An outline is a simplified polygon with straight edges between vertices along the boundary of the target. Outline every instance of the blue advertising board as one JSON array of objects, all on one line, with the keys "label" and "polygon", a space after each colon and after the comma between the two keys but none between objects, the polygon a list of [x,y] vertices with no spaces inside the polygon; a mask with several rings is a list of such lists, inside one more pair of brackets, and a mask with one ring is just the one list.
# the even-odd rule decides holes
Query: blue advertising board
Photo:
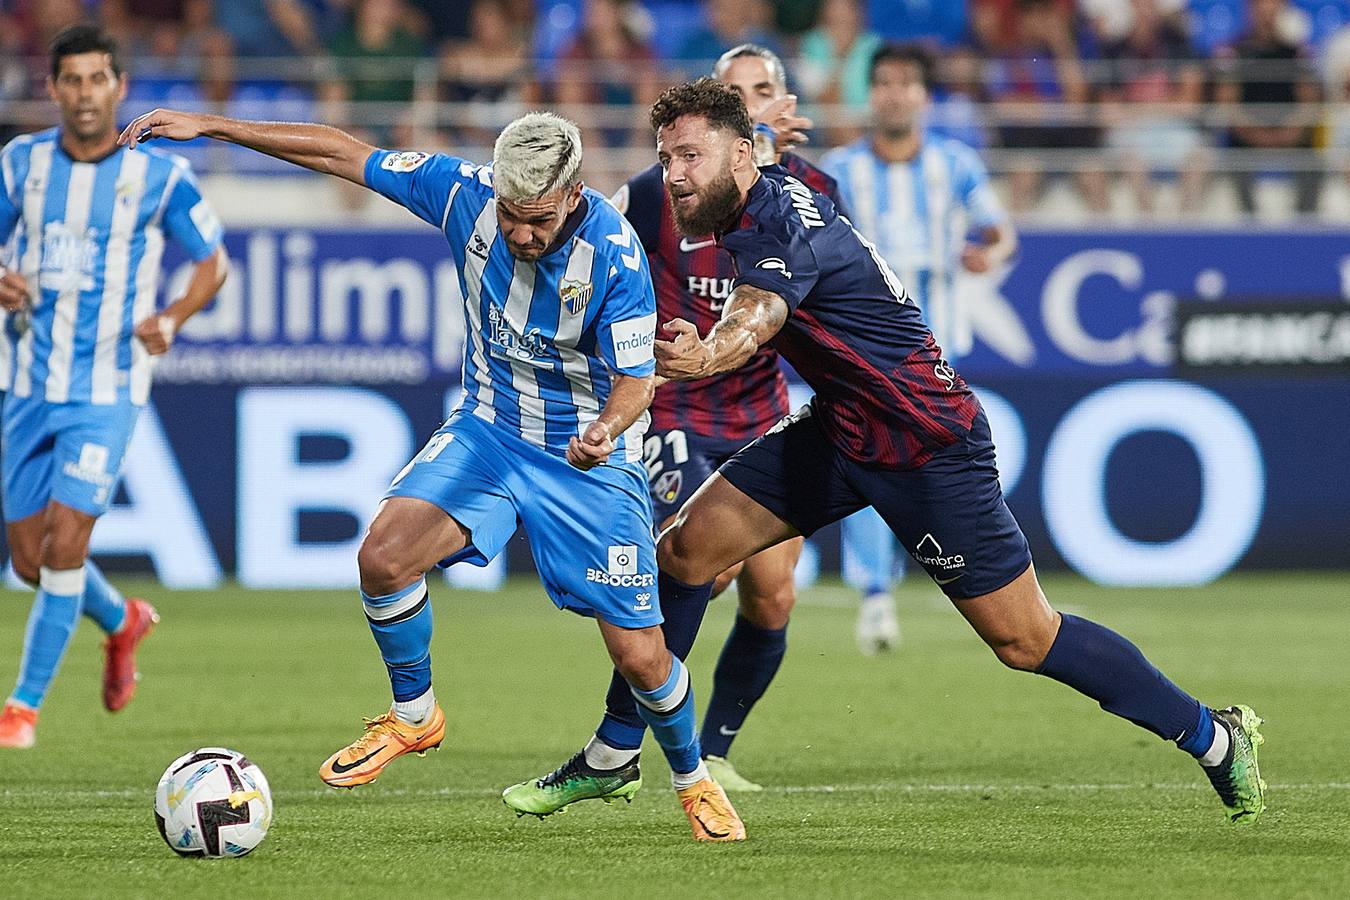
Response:
[{"label": "blue advertising board", "polygon": [[[991,416],[1006,493],[1042,568],[1067,567],[1106,584],[1173,584],[1205,582],[1238,565],[1265,568],[1350,567],[1350,382],[1343,369],[1311,374],[1306,367],[1178,371],[1173,329],[1178,305],[1294,300],[1337,308],[1350,292],[1350,232],[1302,231],[1093,231],[1023,233],[1019,257],[1005,274],[964,286],[970,331],[957,366],[975,386]],[[356,543],[386,484],[434,429],[457,394],[463,334],[457,278],[436,231],[259,230],[229,235],[234,271],[220,297],[191,323],[157,372],[153,403],[139,425],[117,504],[94,531],[95,551],[150,563],[167,584],[210,584],[230,574],[251,585],[353,585]],[[168,260],[168,291],[174,291],[188,271],[181,259]],[[836,548],[822,549],[828,565],[838,558]],[[517,546],[511,562],[528,566]]]}]

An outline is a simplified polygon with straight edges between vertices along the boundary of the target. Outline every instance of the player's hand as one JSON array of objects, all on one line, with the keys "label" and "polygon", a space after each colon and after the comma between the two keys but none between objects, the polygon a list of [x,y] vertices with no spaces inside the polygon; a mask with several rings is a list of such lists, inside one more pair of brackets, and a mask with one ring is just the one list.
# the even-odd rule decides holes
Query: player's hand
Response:
[{"label": "player's hand", "polygon": [[794,95],[788,95],[772,102],[755,121],[767,125],[775,130],[775,150],[780,154],[810,141],[805,131],[813,126],[813,121],[805,116],[798,115],[796,108],[798,98]]},{"label": "player's hand", "polygon": [[117,140],[120,145],[127,145],[134,141],[144,142],[153,138],[165,138],[177,141],[187,141],[206,133],[207,116],[164,109],[156,109],[134,119],[123,131]]},{"label": "player's hand", "polygon": [[0,267],[0,306],[10,312],[15,312],[26,306],[29,301],[28,285],[25,278],[18,272]]},{"label": "player's hand", "polygon": [[963,248],[960,258],[962,266],[971,273],[980,274],[986,273],[991,269],[992,265],[988,249],[981,245],[968,243]]},{"label": "player's hand", "polygon": [[580,438],[574,436],[570,439],[566,454],[567,462],[578,469],[588,470],[606,461],[615,449],[609,426],[597,421],[591,423],[585,430]]},{"label": "player's hand", "polygon": [[177,324],[172,317],[162,314],[155,314],[141,321],[135,328],[134,332],[150,355],[159,355],[168,351],[172,344],[177,331]]},{"label": "player's hand", "polygon": [[657,375],[672,381],[692,380],[702,377],[712,357],[711,349],[700,339],[696,326],[685,320],[676,318],[663,326],[664,331],[675,334],[674,339],[669,341],[655,340],[654,347]]}]

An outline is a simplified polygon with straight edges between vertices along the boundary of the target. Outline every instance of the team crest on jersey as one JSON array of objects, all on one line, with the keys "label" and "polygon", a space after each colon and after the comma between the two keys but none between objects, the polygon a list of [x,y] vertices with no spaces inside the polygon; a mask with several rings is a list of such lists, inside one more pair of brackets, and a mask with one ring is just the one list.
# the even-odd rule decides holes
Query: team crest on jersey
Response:
[{"label": "team crest on jersey", "polygon": [[590,281],[585,282],[563,279],[560,284],[559,291],[561,301],[569,314],[574,316],[582,313],[593,293],[593,285]]},{"label": "team crest on jersey", "polygon": [[398,173],[410,173],[419,167],[429,158],[429,154],[419,151],[404,151],[392,153],[381,162],[381,168]]}]

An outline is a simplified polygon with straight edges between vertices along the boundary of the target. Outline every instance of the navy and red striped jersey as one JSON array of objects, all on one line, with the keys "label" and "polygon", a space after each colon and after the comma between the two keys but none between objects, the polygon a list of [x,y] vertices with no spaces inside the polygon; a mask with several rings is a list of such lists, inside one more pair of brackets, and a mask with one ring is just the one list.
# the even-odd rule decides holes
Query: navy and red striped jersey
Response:
[{"label": "navy and red striped jersey", "polygon": [[[659,164],[629,179],[613,199],[632,224],[647,253],[657,299],[658,325],[680,317],[693,323],[704,336],[721,318],[724,303],[730,294],[735,273],[731,256],[717,245],[712,235],[693,238],[681,235],[675,226]],[[778,364],[778,352],[765,345],[739,370],[692,382],[670,382],[657,389],[651,408],[652,431],[683,429],[705,437],[750,441],[766,431],[788,412],[787,386]],[[799,156],[784,153],[782,166],[804,182],[839,203],[836,181]]]},{"label": "navy and red striped jersey", "polygon": [[817,393],[813,402],[825,432],[850,459],[891,470],[920,467],[939,449],[957,442],[968,432],[980,406],[961,377],[945,361],[918,308],[875,249],[837,210],[835,204],[780,166],[763,167],[736,227],[718,238],[737,268],[733,286],[748,285],[779,295],[792,312],[771,343]]}]

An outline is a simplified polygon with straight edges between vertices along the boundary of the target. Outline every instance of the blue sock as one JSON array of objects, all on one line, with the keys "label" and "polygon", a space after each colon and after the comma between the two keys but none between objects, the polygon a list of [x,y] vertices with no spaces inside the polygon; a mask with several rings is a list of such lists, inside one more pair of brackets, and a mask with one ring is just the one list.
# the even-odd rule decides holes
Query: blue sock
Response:
[{"label": "blue sock", "polygon": [[867,508],[844,519],[841,526],[843,565],[846,581],[866,595],[889,592],[892,581],[895,562],[895,537],[886,523],[875,510]]},{"label": "blue sock", "polygon": [[85,562],[86,581],[81,601],[81,612],[95,622],[105,634],[112,634],[120,628],[125,618],[125,601],[123,595],[109,583],[97,565],[90,559]]},{"label": "blue sock", "polygon": [[[662,628],[667,648],[680,660],[687,658],[697,635],[711,596],[713,584],[687,585],[663,573],[658,573],[658,596],[664,620]],[[646,728],[628,684],[616,670],[612,675],[611,684],[606,699],[606,712],[595,734],[608,745],[617,749],[640,749]]]},{"label": "blue sock", "polygon": [[762,697],[778,670],[786,650],[786,626],[780,629],[764,629],[738,615],[733,628],[723,648],[715,670],[713,692],[706,711],[701,736],[702,749],[705,756],[726,757],[736,734],[756,702]]},{"label": "blue sock", "polygon": [[1073,688],[1097,701],[1104,710],[1127,719],[1197,756],[1204,755],[1213,737],[1213,721],[1208,709],[1175,685],[1153,666],[1131,642],[1105,627],[1072,615],[1063,614],[1059,633],[1038,672]]},{"label": "blue sock", "polygon": [[691,773],[699,766],[701,757],[692,688],[689,682],[688,671],[682,662],[672,654],[670,674],[665,683],[656,689],[647,691],[632,687],[631,692],[638,702],[638,710],[664,752],[673,772],[679,774]]},{"label": "blue sock", "polygon": [[413,700],[425,694],[431,685],[430,644],[432,633],[432,614],[424,576],[402,590],[388,595],[373,597],[362,592],[362,601],[371,630],[388,671],[395,701]]},{"label": "blue sock", "polygon": [[34,709],[40,708],[77,624],[85,578],[84,569],[55,571],[42,567],[40,583],[28,621],[18,682],[13,698]]}]

